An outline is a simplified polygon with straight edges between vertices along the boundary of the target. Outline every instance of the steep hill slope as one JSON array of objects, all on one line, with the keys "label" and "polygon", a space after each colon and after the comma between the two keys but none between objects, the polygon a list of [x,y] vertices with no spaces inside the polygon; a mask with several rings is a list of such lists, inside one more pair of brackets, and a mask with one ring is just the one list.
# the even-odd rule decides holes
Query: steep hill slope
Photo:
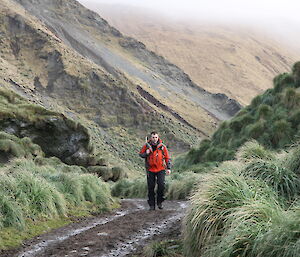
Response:
[{"label": "steep hill slope", "polygon": [[[1,68],[0,72],[1,86],[15,90],[25,97],[50,109],[63,113],[68,117],[82,123],[88,128],[92,135],[91,139],[100,150],[109,153],[114,153],[118,162],[118,156],[126,160],[137,159],[136,152],[141,143],[141,139],[146,135],[145,126],[149,129],[161,129],[165,138],[169,139],[174,151],[182,149],[187,149],[194,140],[195,130],[180,123],[168,113],[154,106],[139,95],[135,84],[119,71],[115,70],[113,75],[107,72],[105,68],[92,62],[64,44],[53,32],[36,18],[32,16],[19,5],[11,1],[2,1],[0,10],[1,28]],[[180,135],[182,130],[187,137]]]},{"label": "steep hill slope", "polygon": [[162,137],[168,141],[173,152],[181,152],[190,148],[199,138],[208,136],[220,120],[228,119],[240,109],[239,104],[222,94],[211,94],[193,83],[183,71],[163,58],[147,50],[143,44],[131,38],[125,37],[94,12],[90,11],[75,1],[4,0],[1,4],[0,14],[1,52],[0,59],[1,67],[0,72],[1,86],[12,89],[28,99],[49,109],[57,111],[85,125],[91,133],[91,139],[100,150],[114,155],[117,162],[119,157],[126,161],[131,160],[142,165],[141,160],[137,162],[137,152],[147,132],[154,129],[161,131]]},{"label": "steep hill slope", "polygon": [[272,86],[271,81],[276,74],[287,71],[292,64],[299,59],[300,53],[294,51],[284,44],[277,43],[258,28],[254,29],[230,24],[221,25],[203,22],[198,24],[194,21],[175,21],[138,7],[122,5],[102,4],[85,0],[84,3],[90,8],[95,10],[123,33],[141,40],[148,47],[177,65],[187,73],[193,81],[205,89],[214,92],[224,93],[237,100],[244,105],[249,104],[252,98]]},{"label": "steep hill slope", "polygon": [[[147,90],[154,91],[161,101],[172,104],[176,98],[190,101],[195,105],[203,109],[217,118],[223,120],[229,118],[239,107],[237,103],[220,94],[214,95],[196,86],[183,71],[163,58],[147,50],[143,44],[131,38],[123,37],[121,33],[107,24],[107,22],[94,13],[86,9],[75,1],[58,3],[51,1],[31,1],[19,1],[26,9],[43,21],[68,45],[78,52],[106,69],[111,75],[116,76],[116,70],[122,71]],[[173,107],[180,111],[183,104],[179,103]]]}]

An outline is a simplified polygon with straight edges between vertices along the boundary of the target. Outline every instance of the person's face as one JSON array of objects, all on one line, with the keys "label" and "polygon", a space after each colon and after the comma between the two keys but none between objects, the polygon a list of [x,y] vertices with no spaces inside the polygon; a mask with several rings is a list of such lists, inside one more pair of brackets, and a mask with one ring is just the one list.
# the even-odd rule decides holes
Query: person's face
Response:
[{"label": "person's face", "polygon": [[153,134],[152,136],[151,134],[151,139],[152,143],[156,144],[158,141],[158,137],[159,139],[158,134]]}]

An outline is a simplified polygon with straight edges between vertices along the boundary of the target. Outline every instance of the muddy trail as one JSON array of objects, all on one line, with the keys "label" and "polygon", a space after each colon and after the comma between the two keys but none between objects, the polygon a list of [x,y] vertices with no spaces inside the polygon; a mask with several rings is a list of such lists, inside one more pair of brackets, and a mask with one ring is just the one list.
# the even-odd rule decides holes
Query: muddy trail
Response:
[{"label": "muddy trail", "polygon": [[121,208],[109,213],[99,215],[84,219],[27,241],[19,248],[13,250],[0,252],[1,257],[15,256],[18,257],[45,257],[49,256],[62,257],[88,256],[93,257],[109,257],[118,256],[120,257],[138,255],[143,247],[152,241],[160,239],[172,234],[173,235],[179,232],[181,221],[187,206],[187,202],[175,201],[168,201],[164,202],[164,210],[149,211],[145,200],[128,199],[122,201]]}]

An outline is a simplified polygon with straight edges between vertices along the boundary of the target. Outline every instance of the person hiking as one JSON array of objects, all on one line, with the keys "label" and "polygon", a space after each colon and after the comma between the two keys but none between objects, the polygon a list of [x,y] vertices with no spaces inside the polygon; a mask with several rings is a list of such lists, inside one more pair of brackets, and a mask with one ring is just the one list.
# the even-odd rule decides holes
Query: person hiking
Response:
[{"label": "person hiking", "polygon": [[166,173],[168,176],[171,172],[170,167],[171,169],[171,164],[169,154],[166,146],[162,142],[157,132],[153,131],[150,138],[142,148],[139,154],[141,158],[145,158],[145,163],[147,175],[148,197],[148,203],[150,207],[150,210],[155,210],[155,193],[154,191],[155,187],[156,182],[157,184],[157,194],[156,201],[158,209],[163,209],[162,203],[164,200],[165,178]]}]

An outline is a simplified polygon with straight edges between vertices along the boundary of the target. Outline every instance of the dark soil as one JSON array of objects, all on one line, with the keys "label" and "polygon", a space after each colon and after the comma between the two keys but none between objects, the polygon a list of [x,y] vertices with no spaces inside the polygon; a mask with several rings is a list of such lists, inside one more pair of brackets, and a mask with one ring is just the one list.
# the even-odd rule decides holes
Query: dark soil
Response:
[{"label": "dark soil", "polygon": [[104,214],[81,220],[76,223],[71,224],[25,242],[21,248],[13,250],[0,252],[0,257],[15,256],[21,257],[46,256],[64,257],[87,256],[95,257],[126,256],[139,255],[144,246],[154,240],[160,240],[169,234],[179,234],[181,221],[180,221],[184,213],[186,206],[186,202],[174,201],[166,201],[162,210],[149,211],[145,200],[123,200],[121,208],[109,214]]}]

